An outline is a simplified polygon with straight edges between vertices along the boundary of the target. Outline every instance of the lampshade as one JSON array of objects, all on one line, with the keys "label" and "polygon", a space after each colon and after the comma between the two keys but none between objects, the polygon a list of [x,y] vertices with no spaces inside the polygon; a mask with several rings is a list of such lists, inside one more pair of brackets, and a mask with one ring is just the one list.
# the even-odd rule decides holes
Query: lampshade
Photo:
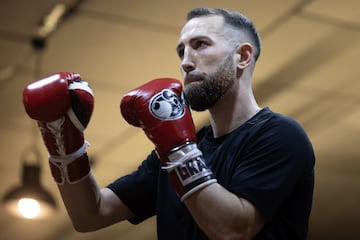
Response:
[{"label": "lampshade", "polygon": [[9,213],[18,217],[33,219],[45,218],[52,214],[56,209],[56,203],[54,199],[51,194],[42,187],[40,183],[40,166],[23,163],[22,176],[22,184],[12,189],[5,195],[3,199],[3,203],[5,208]]}]

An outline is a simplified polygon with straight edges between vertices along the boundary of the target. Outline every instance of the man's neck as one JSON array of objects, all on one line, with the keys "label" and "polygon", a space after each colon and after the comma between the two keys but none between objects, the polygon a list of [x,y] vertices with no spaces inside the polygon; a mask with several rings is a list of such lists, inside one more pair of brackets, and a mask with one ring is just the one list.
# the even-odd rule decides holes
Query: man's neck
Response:
[{"label": "man's neck", "polygon": [[252,91],[244,93],[226,94],[216,105],[209,109],[210,117],[210,121],[213,131],[214,137],[219,137],[227,134],[231,132],[240,126],[255,115],[261,108],[258,105],[254,97]]}]

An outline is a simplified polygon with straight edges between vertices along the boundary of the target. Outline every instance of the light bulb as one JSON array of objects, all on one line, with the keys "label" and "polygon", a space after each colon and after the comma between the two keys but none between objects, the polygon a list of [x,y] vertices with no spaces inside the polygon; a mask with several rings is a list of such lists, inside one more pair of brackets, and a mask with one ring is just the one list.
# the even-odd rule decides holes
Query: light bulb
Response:
[{"label": "light bulb", "polygon": [[36,218],[39,214],[40,210],[40,206],[39,202],[33,199],[29,198],[23,198],[18,201],[18,208],[20,212],[24,217],[29,219]]}]

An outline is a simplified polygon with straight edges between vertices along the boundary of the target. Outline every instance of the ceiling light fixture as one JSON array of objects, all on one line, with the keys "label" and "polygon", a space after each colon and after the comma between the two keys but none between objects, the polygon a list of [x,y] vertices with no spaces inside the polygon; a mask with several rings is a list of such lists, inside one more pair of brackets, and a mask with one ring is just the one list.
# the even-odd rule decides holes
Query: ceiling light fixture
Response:
[{"label": "ceiling light fixture", "polygon": [[[32,146],[23,152],[22,166],[22,184],[11,189],[3,198],[3,204],[6,210],[11,214],[18,217],[30,219],[38,219],[45,218],[51,215],[57,209],[56,203],[52,195],[41,185],[40,180],[41,167],[40,166],[40,155],[35,146]],[[36,163],[29,163],[30,157],[35,157]]]}]

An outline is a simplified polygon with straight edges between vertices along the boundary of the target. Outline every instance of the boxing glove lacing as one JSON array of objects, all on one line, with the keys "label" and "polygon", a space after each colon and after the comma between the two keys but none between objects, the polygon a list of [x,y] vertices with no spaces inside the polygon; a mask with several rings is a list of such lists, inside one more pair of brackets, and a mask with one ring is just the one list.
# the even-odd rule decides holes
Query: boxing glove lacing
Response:
[{"label": "boxing glove lacing", "polygon": [[[85,140],[83,144],[79,149],[74,152],[69,154],[65,154],[65,150],[64,148],[63,141],[60,130],[62,125],[64,122],[64,117],[52,122],[47,124],[47,126],[54,136],[56,141],[58,150],[57,150],[60,155],[51,155],[49,154],[48,158],[50,162],[60,170],[61,174],[61,182],[56,182],[60,185],[64,184],[65,181],[69,183],[76,183],[81,181],[86,178],[88,174],[79,179],[75,181],[71,181],[68,176],[69,176],[68,169],[68,165],[85,154],[86,152],[86,147],[90,146],[89,142]],[[69,118],[74,125],[78,130],[82,132],[85,128],[78,119],[75,114],[71,107],[68,111]]]}]

